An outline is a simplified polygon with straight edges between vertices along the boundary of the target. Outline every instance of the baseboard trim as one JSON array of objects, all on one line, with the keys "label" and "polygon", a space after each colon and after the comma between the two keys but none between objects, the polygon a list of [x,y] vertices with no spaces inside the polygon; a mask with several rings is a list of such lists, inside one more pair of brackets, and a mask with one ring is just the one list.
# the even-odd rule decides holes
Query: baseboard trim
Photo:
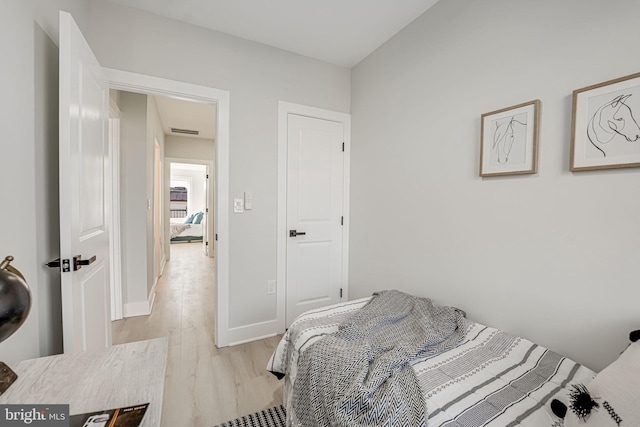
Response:
[{"label": "baseboard trim", "polygon": [[125,303],[123,307],[123,317],[126,318],[131,317],[142,316],[151,314],[155,299],[156,294],[154,285],[154,287],[149,295],[149,299],[145,302]]},{"label": "baseboard trim", "polygon": [[274,320],[252,324],[228,329],[229,346],[233,346],[266,338],[272,337],[277,335],[277,320]]},{"label": "baseboard trim", "polygon": [[155,301],[156,294],[155,289],[155,285],[150,296],[150,300],[148,301],[149,313],[149,314],[152,312],[154,303]]}]

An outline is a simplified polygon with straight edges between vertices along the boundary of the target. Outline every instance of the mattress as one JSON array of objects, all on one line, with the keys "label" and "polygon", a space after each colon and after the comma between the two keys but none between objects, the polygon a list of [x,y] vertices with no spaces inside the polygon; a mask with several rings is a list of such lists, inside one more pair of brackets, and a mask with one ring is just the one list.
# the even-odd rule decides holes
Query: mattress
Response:
[{"label": "mattress", "polygon": [[203,227],[204,223],[196,224],[190,224],[178,223],[170,222],[170,236],[172,241],[197,240],[201,240],[203,236]]},{"label": "mattress", "polygon": [[[429,427],[471,427],[490,426],[497,427],[514,426],[561,427],[563,422],[552,413],[549,406],[552,399],[558,398],[566,402],[570,386],[575,383],[587,383],[596,375],[593,371],[544,347],[516,335],[468,320],[465,337],[457,347],[435,356],[413,362],[412,367],[418,378],[426,407]],[[309,311],[298,317],[288,329],[268,362],[267,369],[280,377],[285,377],[284,401],[287,411],[287,426],[301,426],[296,415],[292,389],[296,380],[298,359],[307,348],[322,337],[338,330],[339,324],[356,310],[364,306],[371,298],[365,298]]]}]

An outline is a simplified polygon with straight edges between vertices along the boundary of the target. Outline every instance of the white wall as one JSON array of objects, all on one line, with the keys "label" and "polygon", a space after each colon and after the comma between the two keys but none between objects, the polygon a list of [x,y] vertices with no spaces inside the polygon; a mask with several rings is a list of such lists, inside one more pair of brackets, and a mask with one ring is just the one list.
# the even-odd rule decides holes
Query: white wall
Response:
[{"label": "white wall", "polygon": [[267,295],[267,281],[276,278],[277,148],[277,107],[279,99],[348,113],[350,102],[350,70],[205,29],[189,25],[100,0],[90,0],[90,29],[87,36],[98,58],[104,66],[226,90],[230,93],[230,198],[240,197],[246,189],[253,191],[255,208],[250,214],[232,215],[230,219],[230,314],[229,327],[241,327],[276,320],[276,295]]},{"label": "white wall", "polygon": [[[161,169],[161,182],[163,182],[164,166],[164,153],[165,139],[155,101],[152,96],[124,91],[110,90],[110,97],[114,99],[122,112],[121,127],[122,136],[121,149],[121,230],[123,277],[122,281],[124,312],[125,317],[144,314],[148,311],[155,283],[154,236],[153,222],[154,218],[154,148],[156,139],[160,145]],[[164,227],[161,227],[161,253],[164,253]]]},{"label": "white wall", "polygon": [[149,252],[151,252],[151,267],[153,263],[152,244],[148,236],[149,211],[147,207],[147,200],[150,196],[147,179],[148,172],[146,167],[148,154],[147,139],[147,96],[128,92],[121,92],[119,105],[122,113],[121,124],[122,135],[121,150],[121,222],[122,244],[123,298],[125,316],[141,303],[147,302],[148,294],[148,284],[152,279],[153,275],[148,266],[149,260]]},{"label": "white wall", "polygon": [[166,135],[165,138],[166,142],[165,155],[167,157],[188,159],[195,160],[205,160],[214,161],[215,155],[215,151],[214,140],[171,135]]},{"label": "white wall", "polygon": [[58,120],[59,82],[58,74],[59,60],[59,49],[39,25],[34,25],[34,43],[35,53],[34,60],[35,104],[34,117],[36,125],[34,129],[35,145],[35,181],[36,221],[35,226],[37,259],[43,262],[37,266],[38,275],[36,282],[31,284],[37,286],[40,354],[47,355],[63,352],[62,339],[62,313],[61,276],[59,270],[45,268],[42,264],[60,257],[59,208],[59,188],[58,184],[59,168]]},{"label": "white wall", "polygon": [[[568,172],[572,90],[640,71],[640,57],[637,52],[637,18],[640,14],[640,2],[621,0],[486,0],[447,0],[441,2],[352,69],[352,121],[350,298],[365,296],[378,289],[397,288],[463,308],[472,319],[523,335],[598,370],[615,358],[627,343],[628,332],[640,326],[638,303],[640,295],[640,229],[638,225],[640,169],[574,173]],[[480,114],[538,98],[542,100],[539,171],[537,175],[479,179]]]},{"label": "white wall", "polygon": [[[59,244],[57,191],[58,111],[58,7],[74,12],[80,28],[84,28],[88,8],[86,2],[71,0],[9,0],[3,2],[0,17],[0,74],[4,77],[0,81],[0,125],[5,129],[11,129],[11,137],[0,140],[0,182],[4,183],[2,199],[7,201],[0,210],[0,223],[4,224],[0,240],[0,258],[12,254],[15,258],[13,265],[22,272],[31,288],[33,297],[31,313],[22,328],[0,345],[0,360],[7,362],[60,352],[62,348],[62,332],[60,308],[60,273],[43,267],[45,263],[59,256]],[[9,209],[9,204],[18,208]]]}]

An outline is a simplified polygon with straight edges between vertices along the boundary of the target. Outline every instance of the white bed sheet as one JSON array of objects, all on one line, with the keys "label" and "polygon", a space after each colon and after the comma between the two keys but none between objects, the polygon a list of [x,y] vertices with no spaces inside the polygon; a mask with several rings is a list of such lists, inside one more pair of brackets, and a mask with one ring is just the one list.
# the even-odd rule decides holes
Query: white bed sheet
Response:
[{"label": "white bed sheet", "polygon": [[[596,375],[593,371],[567,358],[525,339],[500,330],[469,321],[465,338],[459,346],[437,356],[414,362],[413,367],[420,383],[427,409],[429,427],[479,427],[483,426],[500,427],[512,426],[543,427],[562,427],[562,421],[551,412],[549,404],[554,397],[567,402],[568,389],[572,383],[587,383]],[[287,426],[298,426],[293,395],[299,356],[312,344],[327,334],[337,331],[339,325],[344,319],[367,303],[370,297],[306,312],[298,317],[288,329],[268,362],[267,369],[272,372],[285,375],[284,402],[287,412]]]},{"label": "white bed sheet", "polygon": [[204,221],[199,224],[184,224],[184,218],[180,219],[172,218],[170,222],[170,238],[181,237],[193,237],[202,238],[203,234]]}]

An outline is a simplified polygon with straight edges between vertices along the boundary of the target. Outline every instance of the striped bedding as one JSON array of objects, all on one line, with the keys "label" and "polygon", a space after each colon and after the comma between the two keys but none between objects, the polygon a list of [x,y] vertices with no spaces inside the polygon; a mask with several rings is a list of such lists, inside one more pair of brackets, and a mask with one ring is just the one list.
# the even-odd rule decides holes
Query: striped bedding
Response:
[{"label": "striped bedding", "polygon": [[[563,422],[550,411],[549,404],[554,397],[567,402],[568,387],[573,383],[588,383],[596,374],[587,368],[525,339],[494,328],[468,321],[465,337],[459,346],[436,356],[423,360],[418,360],[412,365],[419,381],[427,409],[429,427],[477,427],[482,426],[501,427],[512,426],[561,427]],[[367,304],[369,297],[309,311],[299,316],[288,329],[268,362],[267,369],[279,376],[285,376],[284,398],[287,411],[287,426],[300,426],[292,400],[293,385],[296,379],[298,357],[308,346],[325,335],[337,331],[339,324],[352,313]]]}]

